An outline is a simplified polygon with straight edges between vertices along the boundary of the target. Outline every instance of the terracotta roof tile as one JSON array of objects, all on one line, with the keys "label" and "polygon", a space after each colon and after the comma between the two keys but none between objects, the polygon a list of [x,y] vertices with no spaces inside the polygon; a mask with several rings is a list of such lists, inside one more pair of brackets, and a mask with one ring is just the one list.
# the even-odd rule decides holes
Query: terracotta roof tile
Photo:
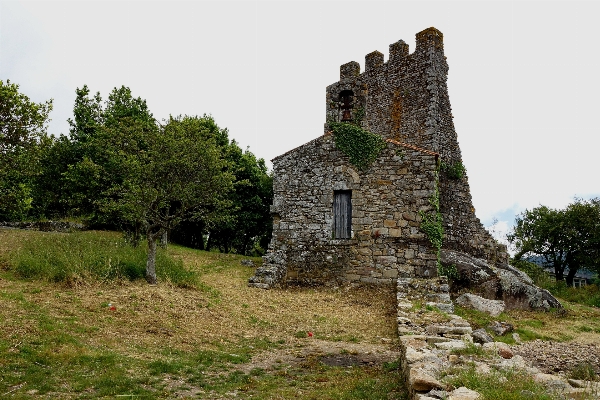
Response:
[{"label": "terracotta roof tile", "polygon": [[[439,153],[435,152],[425,149],[409,144],[397,141],[393,139],[385,139],[385,141],[390,143],[410,149],[414,150],[430,155],[434,156],[437,160],[439,157]],[[273,161],[288,154],[297,150],[303,147],[311,144],[325,137],[332,135],[332,132],[327,132],[322,136],[320,136],[306,143],[288,151],[270,160]]]},{"label": "terracotta roof tile", "polygon": [[409,144],[397,141],[393,139],[386,139],[386,143],[387,142],[407,148],[414,150],[419,151],[426,154],[434,156],[437,160],[439,157],[439,153],[435,152],[425,149]]}]

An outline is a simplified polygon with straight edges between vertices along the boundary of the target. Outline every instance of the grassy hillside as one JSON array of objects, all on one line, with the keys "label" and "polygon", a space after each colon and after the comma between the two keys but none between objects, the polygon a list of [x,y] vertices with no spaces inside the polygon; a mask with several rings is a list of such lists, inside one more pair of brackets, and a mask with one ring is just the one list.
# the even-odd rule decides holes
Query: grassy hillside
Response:
[{"label": "grassy hillside", "polygon": [[[122,396],[127,398],[386,399],[404,398],[397,368],[394,292],[390,289],[340,288],[297,288],[267,291],[250,288],[246,284],[254,269],[240,265],[241,256],[203,252],[170,245],[156,268],[165,272],[158,286],[149,286],[139,276],[140,261],[123,249],[120,234],[107,232],[86,232],[77,237],[79,245],[64,243],[65,234],[0,229],[0,397],[23,398],[91,398]],[[31,254],[44,248],[47,267]],[[114,249],[101,249],[99,243],[114,243]],[[127,267],[119,272],[115,266],[121,262]],[[175,271],[175,275],[166,273],[166,268]],[[53,274],[39,273],[53,269]]]}]

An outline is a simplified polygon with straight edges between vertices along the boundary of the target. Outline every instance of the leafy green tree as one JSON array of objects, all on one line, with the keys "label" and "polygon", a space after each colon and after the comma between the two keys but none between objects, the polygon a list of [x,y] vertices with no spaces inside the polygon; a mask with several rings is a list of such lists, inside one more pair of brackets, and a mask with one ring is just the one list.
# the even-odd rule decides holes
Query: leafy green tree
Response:
[{"label": "leafy green tree", "polygon": [[7,80],[6,83],[0,79],[0,219],[11,220],[18,220],[26,217],[33,200],[32,193],[33,179],[39,171],[39,144],[46,136],[48,116],[52,108],[52,100],[41,103],[32,102],[27,96],[19,92],[19,86]]},{"label": "leafy green tree", "polygon": [[186,123],[197,125],[196,129],[203,129],[208,137],[213,138],[220,149],[221,155],[227,162],[227,171],[233,175],[233,190],[228,196],[229,201],[226,206],[213,213],[210,219],[199,219],[183,221],[171,234],[171,239],[176,242],[188,246],[201,249],[205,248],[204,237],[208,235],[207,249],[216,248],[223,252],[233,251],[244,254],[248,254],[255,250],[265,249],[271,236],[272,224],[269,209],[272,202],[272,179],[267,172],[267,168],[263,159],[258,159],[249,150],[243,151],[234,140],[229,141],[227,129],[220,129],[212,117],[208,115],[204,115]]},{"label": "leafy green tree", "polygon": [[209,247],[217,247],[223,252],[230,252],[233,248],[239,254],[248,254],[256,247],[266,248],[271,235],[272,225],[270,214],[270,206],[273,198],[272,185],[272,179],[269,175],[263,159],[257,159],[254,154],[247,150],[243,151],[233,140],[224,150],[224,156],[229,163],[229,167],[234,177],[234,189],[231,194],[232,206],[229,217],[211,229]]},{"label": "leafy green tree", "polygon": [[110,189],[124,180],[124,172],[119,159],[112,154],[119,145],[122,152],[134,151],[131,146],[143,146],[143,140],[138,140],[128,143],[122,140],[122,133],[138,131],[142,138],[146,133],[156,131],[158,127],[144,99],[133,97],[130,89],[126,87],[114,88],[104,103],[99,92],[92,96],[88,87],[84,85],[81,89],[76,89],[76,95],[73,111],[73,119],[69,119],[70,135],[53,139],[42,151],[43,170],[37,181],[38,215],[55,216],[73,216],[86,218],[92,225],[120,228],[118,219],[113,215],[107,214],[98,207]]},{"label": "leafy green tree", "polygon": [[78,148],[80,157],[83,157],[85,151],[83,147],[93,139],[103,123],[104,112],[102,104],[102,99],[99,91],[92,97],[90,97],[90,91],[86,84],[81,88],[76,88],[76,97],[73,110],[74,119],[67,119],[70,126],[70,136],[71,140]]},{"label": "leafy green tree", "polygon": [[[557,281],[566,280],[567,285],[572,285],[573,279],[578,270],[583,269],[600,272],[600,199],[596,198],[588,201],[577,199],[562,210],[557,210],[542,206],[524,212],[517,216],[512,233],[507,236],[510,243],[515,245],[517,252],[514,258],[518,260],[528,256],[541,256],[545,261],[545,265],[553,267]],[[566,269],[568,273],[565,278]]]},{"label": "leafy green tree", "polygon": [[68,214],[68,209],[66,208],[67,198],[64,188],[63,181],[63,173],[71,158],[70,155],[71,143],[67,136],[62,135],[58,138],[51,136],[47,136],[40,142],[39,151],[39,159],[40,167],[39,172],[35,177],[33,181],[33,198],[31,215],[35,218],[60,218]]},{"label": "leafy green tree", "polygon": [[94,139],[102,126],[103,112],[102,100],[99,93],[91,98],[89,89],[85,84],[81,89],[77,88],[73,111],[74,119],[68,119],[70,127],[69,135],[61,135],[57,138],[52,136],[42,144],[40,154],[42,168],[40,174],[36,177],[34,202],[35,214],[39,217],[59,218],[68,216],[81,217],[88,217],[94,213],[94,201],[98,196],[99,192],[98,187],[99,182],[98,167],[90,163],[95,159],[94,144]]},{"label": "leafy green tree", "polygon": [[167,231],[171,230],[182,221],[190,219],[209,220],[212,213],[221,208],[231,187],[232,177],[226,170],[226,163],[214,138],[209,135],[207,130],[199,129],[198,117],[186,117],[171,118],[159,129],[149,129],[142,123],[118,125],[118,130],[110,134],[110,140],[105,142],[109,153],[109,165],[119,166],[123,178],[121,182],[115,182],[103,201],[102,210],[130,224],[140,226],[148,243],[148,256],[146,272],[146,278],[149,283],[156,283],[155,257],[158,239]]},{"label": "leafy green tree", "polygon": [[567,235],[570,239],[570,241],[566,255],[566,262],[569,268],[569,272],[566,278],[567,282],[570,286],[577,270],[583,269],[600,273],[600,198],[595,198],[587,201],[580,199],[576,199],[574,203],[569,204],[565,210]]}]

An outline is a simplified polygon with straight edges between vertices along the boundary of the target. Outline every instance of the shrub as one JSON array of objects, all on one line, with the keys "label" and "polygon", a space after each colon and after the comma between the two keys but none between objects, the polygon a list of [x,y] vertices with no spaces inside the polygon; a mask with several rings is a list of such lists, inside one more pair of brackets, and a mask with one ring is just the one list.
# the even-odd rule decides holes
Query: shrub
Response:
[{"label": "shrub", "polygon": [[463,178],[466,173],[466,167],[459,161],[452,164],[448,164],[444,162],[441,163],[441,170],[445,173],[448,178],[455,180],[459,180]]}]

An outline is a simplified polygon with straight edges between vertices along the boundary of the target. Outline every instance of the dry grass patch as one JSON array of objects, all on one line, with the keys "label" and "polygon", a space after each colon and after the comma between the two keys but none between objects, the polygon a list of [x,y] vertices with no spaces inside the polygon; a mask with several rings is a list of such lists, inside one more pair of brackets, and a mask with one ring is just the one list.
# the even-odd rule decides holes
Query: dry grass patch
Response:
[{"label": "dry grass patch", "polygon": [[[0,302],[0,383],[0,394],[69,398],[113,396],[123,394],[161,398],[195,396],[204,398],[245,398],[370,398],[381,398],[394,391],[393,398],[403,398],[398,372],[390,362],[395,360],[395,296],[392,288],[296,288],[263,290],[247,287],[247,280],[255,270],[240,264],[241,256],[202,252],[173,246],[167,251],[171,256],[182,259],[186,267],[199,273],[197,288],[183,288],[163,282],[153,287],[141,280],[78,281],[75,285],[17,278],[10,269],[10,255],[31,232],[0,230]],[[351,354],[357,365],[348,373],[339,367],[326,366],[319,360],[333,354]],[[312,331],[312,338],[299,334]]]}]

